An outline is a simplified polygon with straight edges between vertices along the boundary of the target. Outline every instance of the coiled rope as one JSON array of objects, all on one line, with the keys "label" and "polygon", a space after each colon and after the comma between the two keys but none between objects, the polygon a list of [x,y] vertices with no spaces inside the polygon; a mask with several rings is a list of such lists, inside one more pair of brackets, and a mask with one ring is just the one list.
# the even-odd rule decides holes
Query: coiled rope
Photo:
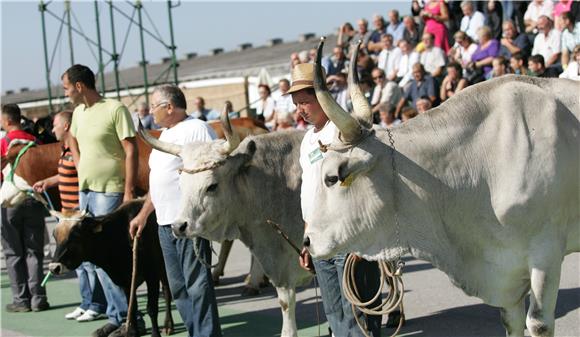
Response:
[{"label": "coiled rope", "polygon": [[[343,289],[344,295],[351,304],[354,316],[360,329],[366,337],[372,337],[367,333],[366,322],[361,322],[356,313],[357,309],[367,315],[383,315],[388,314],[399,309],[401,313],[401,317],[397,329],[391,336],[396,336],[403,324],[403,303],[404,287],[401,270],[403,263],[396,267],[394,263],[389,261],[378,261],[380,273],[380,286],[373,298],[365,302],[361,298],[355,280],[356,264],[361,258],[351,253],[347,258],[345,262],[343,277]],[[382,294],[385,284],[388,286],[388,296],[379,304],[374,307],[370,307]]]}]

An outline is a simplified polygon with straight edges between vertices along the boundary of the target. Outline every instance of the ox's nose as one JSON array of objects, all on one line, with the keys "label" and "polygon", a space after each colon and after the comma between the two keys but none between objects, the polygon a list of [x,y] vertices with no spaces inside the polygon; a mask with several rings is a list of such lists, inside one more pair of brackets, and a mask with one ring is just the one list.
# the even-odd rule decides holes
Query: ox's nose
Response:
[{"label": "ox's nose", "polygon": [[310,238],[307,236],[306,236],[303,241],[303,246],[305,247],[309,247],[310,245]]},{"label": "ox's nose", "polygon": [[61,273],[62,269],[62,265],[59,263],[49,263],[49,269],[53,275],[58,275]]},{"label": "ox's nose", "polygon": [[175,234],[176,235],[181,236],[179,235],[184,235],[187,229],[188,225],[187,221],[182,223],[178,223],[174,224],[173,225],[172,227]]}]

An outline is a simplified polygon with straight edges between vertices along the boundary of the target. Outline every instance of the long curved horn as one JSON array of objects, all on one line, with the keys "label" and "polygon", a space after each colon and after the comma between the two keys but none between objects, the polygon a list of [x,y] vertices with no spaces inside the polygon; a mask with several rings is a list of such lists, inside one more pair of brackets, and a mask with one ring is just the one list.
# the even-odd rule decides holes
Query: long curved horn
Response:
[{"label": "long curved horn", "polygon": [[139,119],[138,126],[138,132],[141,137],[153,148],[157,150],[177,156],[179,156],[182,149],[182,145],[173,144],[161,141],[152,136],[144,129],[140,120]]},{"label": "long curved horn", "polygon": [[328,117],[337,127],[341,132],[343,142],[350,143],[357,139],[361,134],[361,127],[355,118],[354,118],[339,105],[329,93],[326,85],[321,64],[322,53],[325,37],[322,37],[317,50],[317,59],[315,64],[314,79],[314,87],[317,99],[322,108]]},{"label": "long curved horn", "polygon": [[220,119],[226,140],[226,142],[222,149],[222,154],[229,154],[236,149],[240,142],[240,138],[238,134],[234,131],[231,125],[228,112],[227,105],[223,109]]},{"label": "long curved horn", "polygon": [[353,114],[364,127],[368,129],[372,128],[373,120],[373,116],[371,108],[364,94],[359,85],[359,78],[357,68],[357,64],[360,47],[363,41],[359,40],[357,44],[350,47],[355,48],[352,53],[350,63],[350,70],[348,76],[348,85],[351,101],[353,105]]}]

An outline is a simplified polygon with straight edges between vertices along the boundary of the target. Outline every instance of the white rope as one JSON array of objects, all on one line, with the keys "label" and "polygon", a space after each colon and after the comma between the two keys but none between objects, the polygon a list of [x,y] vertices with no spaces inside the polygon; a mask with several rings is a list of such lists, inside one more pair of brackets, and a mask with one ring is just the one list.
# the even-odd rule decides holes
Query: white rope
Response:
[{"label": "white rope", "polygon": [[[343,289],[344,295],[351,304],[355,319],[361,330],[366,337],[372,337],[367,333],[366,322],[361,322],[356,313],[357,309],[367,315],[376,315],[380,316],[390,313],[399,309],[401,313],[401,317],[397,329],[391,336],[395,336],[399,331],[403,323],[403,306],[402,302],[404,293],[404,286],[401,273],[391,261],[377,261],[380,272],[380,286],[373,298],[365,302],[361,300],[356,284],[355,273],[356,264],[361,258],[351,253],[347,258],[345,262],[343,277]],[[388,295],[380,304],[373,307],[369,307],[381,296],[386,282],[388,289]]]}]

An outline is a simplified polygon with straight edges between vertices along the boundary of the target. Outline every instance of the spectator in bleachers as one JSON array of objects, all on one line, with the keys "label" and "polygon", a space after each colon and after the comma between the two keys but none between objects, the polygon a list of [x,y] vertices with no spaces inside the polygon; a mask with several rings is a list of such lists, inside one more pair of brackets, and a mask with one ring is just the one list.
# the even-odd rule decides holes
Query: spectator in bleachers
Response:
[{"label": "spectator in bleachers", "polygon": [[453,36],[456,32],[460,30],[461,21],[463,17],[463,13],[461,7],[462,0],[452,0],[450,1],[446,1],[448,6],[449,20],[447,24],[450,36]]},{"label": "spectator in bleachers", "polygon": [[154,124],[153,120],[153,116],[149,112],[149,107],[146,102],[141,102],[138,106],[137,110],[132,113],[131,116],[136,130],[138,126],[140,120],[144,129],[157,129],[158,127]]},{"label": "spectator in bleachers", "polygon": [[493,58],[499,55],[499,41],[492,39],[490,27],[482,26],[478,31],[479,40],[480,42],[477,49],[472,56],[472,62],[467,66],[468,72],[467,80],[472,84],[473,84],[484,79],[492,69],[492,64]]},{"label": "spectator in bleachers", "polygon": [[271,96],[271,91],[270,87],[266,84],[258,84],[258,92],[260,99],[256,105],[256,112],[257,118],[265,123],[270,130],[274,129],[275,123],[274,115],[275,105],[274,99]]},{"label": "spectator in bleachers", "polygon": [[561,35],[561,61],[562,67],[566,67],[570,60],[570,56],[575,47],[580,44],[580,22],[575,23],[571,12],[565,12],[560,15],[563,29]]},{"label": "spectator in bleachers", "polygon": [[375,66],[375,64],[373,60],[366,51],[366,49],[360,49],[359,52],[357,63],[357,68],[361,81],[366,78],[370,78],[372,70]]},{"label": "spectator in bleachers", "polygon": [[[570,13],[572,18],[577,17],[580,13],[577,12],[580,10],[580,4],[578,1],[568,0],[559,0],[554,6],[552,14],[552,17],[555,21],[555,28],[562,31],[566,24],[562,20],[561,14],[565,13]],[[571,20],[574,21],[574,19]]]},{"label": "spectator in bleachers", "polygon": [[464,15],[461,21],[460,30],[464,32],[474,40],[474,41],[479,42],[479,38],[478,33],[479,28],[483,27],[485,22],[485,16],[480,12],[475,10],[472,1],[463,1],[460,5]]},{"label": "spectator in bleachers", "polygon": [[444,67],[446,63],[445,55],[442,49],[434,45],[434,38],[431,33],[425,32],[423,35],[422,40],[425,48],[420,54],[419,58],[420,62],[431,76],[435,78],[442,76]]},{"label": "spectator in bleachers", "polygon": [[294,129],[294,122],[293,113],[291,113],[287,111],[279,113],[276,113],[276,125],[275,130],[278,131],[289,129]]},{"label": "spectator in bleachers", "polygon": [[463,78],[462,73],[462,69],[458,62],[451,62],[446,66],[447,73],[440,87],[440,95],[439,97],[442,103],[443,102],[458,92],[463,89],[468,85],[467,81]]},{"label": "spectator in bleachers", "polygon": [[473,54],[478,49],[478,45],[472,41],[470,37],[462,31],[459,31],[454,34],[455,44],[448,54],[449,62],[453,61],[459,63],[464,70],[470,62]]},{"label": "spectator in bleachers", "polygon": [[312,49],[308,50],[308,62],[306,63],[314,63],[316,59],[317,53],[317,49],[315,48],[310,48]]},{"label": "spectator in bleachers", "polygon": [[412,107],[416,109],[417,100],[423,97],[426,97],[434,104],[437,98],[436,96],[435,83],[434,79],[430,75],[426,74],[423,65],[420,63],[415,63],[412,68],[413,79],[411,80],[410,85],[404,92],[402,97],[399,102],[396,109],[396,115],[397,117],[408,102],[411,102]]},{"label": "spectator in bleachers", "polygon": [[194,98],[194,106],[193,110],[190,115],[194,116],[196,118],[206,121],[215,120],[219,119],[219,114],[217,111],[205,107],[205,101],[203,97],[199,96]]},{"label": "spectator in bleachers", "polygon": [[533,55],[529,58],[528,63],[528,67],[530,71],[530,75],[533,76],[547,78],[551,78],[558,77],[558,72],[554,67],[546,68],[544,58],[541,54],[536,54],[538,55]]},{"label": "spectator in bleachers", "polygon": [[401,122],[403,123],[408,121],[413,118],[415,118],[418,114],[416,110],[410,107],[406,107],[402,110],[401,115]]},{"label": "spectator in bleachers", "polygon": [[290,70],[292,70],[296,65],[301,63],[299,56],[299,54],[295,52],[293,52],[290,57]]},{"label": "spectator in bleachers", "polygon": [[397,76],[396,80],[399,84],[400,87],[404,87],[411,80],[412,76],[412,66],[419,61],[419,55],[412,48],[409,42],[405,40],[403,40],[399,43],[399,47],[401,52],[401,56],[397,65],[395,66],[397,71]]},{"label": "spectator in bleachers", "polygon": [[389,18],[389,24],[386,29],[386,33],[392,35],[395,43],[399,42],[403,37],[405,29],[405,26],[400,19],[399,11],[395,10],[390,10],[388,14]]},{"label": "spectator in bleachers", "polygon": [[353,41],[356,42],[361,39],[362,44],[361,48],[367,48],[372,33],[368,30],[368,22],[366,19],[362,18],[357,21],[357,28],[358,28],[353,38]]},{"label": "spectator in bleachers", "polygon": [[378,14],[373,14],[373,23],[374,29],[371,34],[367,47],[367,49],[370,55],[378,55],[382,49],[381,36],[386,33],[386,24],[383,16]]},{"label": "spectator in bleachers", "polygon": [[573,58],[569,63],[565,70],[559,77],[562,78],[566,78],[571,79],[576,81],[580,81],[580,44],[574,48],[573,53]]},{"label": "spectator in bleachers", "polygon": [[553,27],[553,22],[548,16],[543,15],[538,18],[537,25],[538,33],[534,41],[532,52],[532,55],[541,54],[544,58],[546,68],[559,63],[560,59],[561,43],[561,33]]},{"label": "spectator in bleachers", "polygon": [[553,10],[553,2],[550,0],[534,0],[529,4],[524,16],[525,32],[531,34],[537,34],[538,32],[537,26],[539,18],[543,16],[551,17]]},{"label": "spectator in bleachers", "polygon": [[309,63],[311,60],[309,52],[309,50],[302,50],[302,51],[298,53],[298,56],[300,63]]},{"label": "spectator in bleachers", "polygon": [[326,71],[327,75],[334,75],[341,72],[346,69],[348,69],[348,65],[349,61],[346,56],[344,52],[343,48],[337,45],[333,49],[332,55],[322,58],[322,65]]},{"label": "spectator in bleachers", "polygon": [[491,28],[492,36],[495,39],[500,40],[502,37],[503,10],[501,2],[496,0],[488,0],[486,6],[484,6],[484,13],[485,19],[484,24]]},{"label": "spectator in bleachers", "polygon": [[339,29],[337,41],[337,45],[341,47],[346,55],[347,54],[348,54],[351,41],[352,41],[356,33],[356,32],[353,27],[349,22],[345,22]]},{"label": "spectator in bleachers", "polygon": [[395,107],[387,102],[379,104],[378,108],[380,120],[379,125],[384,128],[390,128],[394,126],[398,125],[402,122],[399,119],[395,118]]},{"label": "spectator in bleachers", "polygon": [[[411,16],[405,16],[403,19],[403,24],[405,28],[403,34],[403,38],[411,43],[411,44],[414,49],[420,41],[422,34],[422,27],[419,26]],[[394,44],[398,46],[398,42]]]},{"label": "spectator in bleachers", "polygon": [[422,0],[420,1],[416,0],[412,0],[411,9],[411,13],[413,17],[414,21],[418,22],[422,20],[421,14],[424,8],[424,1]]},{"label": "spectator in bleachers", "polygon": [[347,78],[346,73],[342,72],[334,75],[327,76],[326,81],[327,86],[329,91],[336,102],[346,111],[351,112],[352,110],[352,104],[350,100],[350,96],[348,92]]},{"label": "spectator in bleachers", "polygon": [[432,104],[430,100],[427,98],[419,98],[421,99],[417,100],[416,106],[416,110],[418,114],[420,114],[424,113],[430,109],[432,108]]},{"label": "spectator in bleachers", "polygon": [[399,48],[394,46],[393,40],[393,36],[387,33],[383,35],[381,39],[383,48],[379,54],[377,58],[377,67],[383,70],[389,80],[393,81],[396,77],[396,64],[398,63],[400,56],[400,52]]},{"label": "spectator in bleachers", "polygon": [[375,113],[379,111],[379,107],[381,103],[388,102],[391,106],[395,107],[401,98],[401,91],[399,87],[396,82],[390,81],[386,78],[385,73],[382,69],[378,68],[374,68],[372,72],[372,77],[375,85],[371,99],[371,104],[372,112]]},{"label": "spectator in bleachers", "polygon": [[529,2],[525,1],[512,1],[513,10],[513,14],[510,18],[513,20],[515,25],[516,25],[518,32],[522,33],[526,33],[525,30],[525,22],[524,17],[526,10],[527,12]]},{"label": "spectator in bleachers", "polygon": [[492,70],[485,79],[490,79],[502,76],[506,74],[507,72],[506,62],[504,57],[502,56],[498,56],[493,59],[492,64]]},{"label": "spectator in bleachers", "polygon": [[435,46],[440,47],[446,54],[450,48],[449,43],[448,30],[445,24],[449,21],[448,9],[444,0],[429,0],[426,4],[421,13],[421,15],[425,23],[424,31],[433,34]]},{"label": "spectator in bleachers", "polygon": [[527,69],[527,61],[524,55],[520,53],[513,53],[510,59],[510,67],[513,73],[517,75],[526,75],[530,76],[531,72]]},{"label": "spectator in bleachers", "polygon": [[517,53],[527,56],[531,50],[531,46],[527,35],[523,34],[518,34],[514,22],[510,20],[506,20],[503,24],[503,37],[501,40],[501,45],[499,54],[507,59],[511,58],[512,54]]},{"label": "spectator in bleachers", "polygon": [[296,107],[293,102],[291,95],[286,95],[290,87],[290,83],[287,78],[283,78],[278,81],[279,91],[280,91],[279,96],[275,97],[274,100],[275,109],[275,113],[282,112],[289,112],[294,113]]}]

